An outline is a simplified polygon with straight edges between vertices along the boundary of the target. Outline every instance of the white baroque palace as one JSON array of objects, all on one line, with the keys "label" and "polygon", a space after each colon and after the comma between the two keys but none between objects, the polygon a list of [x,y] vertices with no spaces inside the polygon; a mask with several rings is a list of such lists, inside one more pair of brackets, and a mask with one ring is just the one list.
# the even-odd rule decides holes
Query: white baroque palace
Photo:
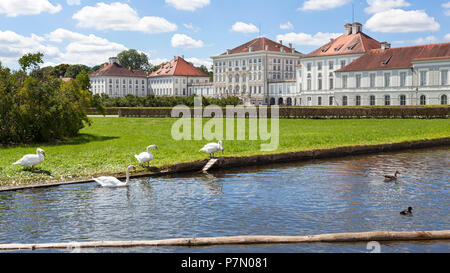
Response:
[{"label": "white baroque palace", "polygon": [[244,102],[256,105],[269,104],[269,83],[272,81],[295,80],[295,68],[300,62],[301,53],[297,52],[291,45],[285,47],[281,41],[278,43],[264,37],[260,37],[226,52],[220,55],[211,57],[213,60],[214,82],[215,92],[219,97],[234,96],[238,96],[244,99]]},{"label": "white baroque palace", "polygon": [[176,57],[156,71],[149,75],[142,71],[126,69],[119,65],[116,58],[110,58],[110,63],[91,75],[92,92],[96,94],[105,93],[111,96],[123,96],[130,94],[141,96],[152,94],[159,96],[187,96],[193,94],[208,97],[216,97],[239,96],[245,104],[262,105],[336,106],[393,105],[436,105],[449,103],[450,89],[450,43],[433,44],[392,48],[388,42],[379,42],[365,34],[360,23],[345,24],[345,30],[343,34],[308,54],[304,55],[294,49],[291,44],[285,46],[282,41],[276,42],[266,38],[260,37],[217,56],[212,56],[214,77],[211,83],[209,76],[196,68],[181,57]]},{"label": "white baroque palace", "polygon": [[376,41],[362,32],[362,25],[358,23],[345,25],[345,33],[336,39],[332,39],[329,43],[306,55],[301,59],[301,63],[297,68],[297,90],[299,90],[299,100],[301,106],[349,106],[372,105],[427,105],[448,104],[448,98],[450,94],[450,86],[448,81],[450,66],[450,43],[422,45],[418,46],[391,48],[389,43]]},{"label": "white baroque palace", "polygon": [[89,75],[91,84],[91,92],[94,94],[106,94],[112,97],[123,97],[129,94],[139,96],[144,96],[148,94],[147,81],[147,75],[144,71],[127,69],[118,64],[117,58],[113,57],[109,59],[109,63],[95,72]]}]

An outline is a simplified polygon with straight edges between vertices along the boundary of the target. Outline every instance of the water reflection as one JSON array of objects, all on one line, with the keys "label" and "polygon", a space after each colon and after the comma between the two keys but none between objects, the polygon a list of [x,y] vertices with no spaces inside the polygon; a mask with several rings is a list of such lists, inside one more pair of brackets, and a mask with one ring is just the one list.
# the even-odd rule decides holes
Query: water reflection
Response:
[{"label": "water reflection", "polygon": [[[0,243],[36,243],[68,241],[119,240],[143,240],[172,238],[247,235],[303,235],[324,233],[381,230],[407,231],[416,230],[438,230],[449,229],[449,163],[450,149],[434,149],[409,152],[350,157],[342,159],[326,160],[251,168],[192,175],[181,175],[133,180],[129,187],[113,189],[100,187],[95,184],[75,185],[0,193]],[[165,248],[142,248],[143,252],[235,251],[242,252],[305,252],[312,251],[360,252],[361,245],[316,245],[291,245],[211,248],[205,249]],[[431,244],[395,244],[386,246],[389,252],[448,251],[448,244],[442,243]],[[397,183],[384,183],[384,175],[392,174],[397,170],[401,172]],[[410,206],[414,208],[414,217],[403,217],[398,213]],[[128,253],[139,249],[126,249]]]}]

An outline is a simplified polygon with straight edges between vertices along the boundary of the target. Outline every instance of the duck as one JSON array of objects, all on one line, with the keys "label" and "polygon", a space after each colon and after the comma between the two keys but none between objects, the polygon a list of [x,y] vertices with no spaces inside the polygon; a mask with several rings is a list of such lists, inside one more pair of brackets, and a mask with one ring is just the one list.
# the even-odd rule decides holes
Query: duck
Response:
[{"label": "duck", "polygon": [[395,176],[386,175],[384,176],[385,178],[384,182],[398,181],[397,180],[398,177],[396,176],[401,173],[398,171],[396,171],[394,175]]},{"label": "duck", "polygon": [[401,215],[412,215],[412,207],[408,207],[408,209],[400,212]]},{"label": "duck", "polygon": [[215,158],[215,153],[219,151],[219,150],[223,152],[221,153],[224,154],[224,150],[223,145],[221,140],[219,140],[218,143],[211,143],[207,144],[201,149],[200,150],[201,152],[205,152],[210,154],[210,159]]},{"label": "duck", "polygon": [[126,173],[126,182],[122,182],[115,177],[107,176],[106,176],[95,178],[92,179],[100,185],[100,186],[105,187],[115,188],[116,187],[124,187],[128,186],[130,179],[130,170],[136,171],[136,167],[131,165],[131,166],[128,167]]},{"label": "duck", "polygon": [[144,166],[145,163],[147,163],[147,167],[150,167],[149,164],[154,158],[154,156],[150,153],[150,149],[153,149],[158,150],[158,147],[155,145],[151,145],[147,147],[147,151],[145,152],[140,153],[139,155],[135,155],[135,158]]},{"label": "duck", "polygon": [[37,148],[36,153],[37,154],[32,154],[24,155],[21,159],[14,163],[12,164],[15,165],[20,165],[27,168],[31,168],[31,169],[35,166],[40,164],[45,161],[46,154],[44,150],[40,148]]}]

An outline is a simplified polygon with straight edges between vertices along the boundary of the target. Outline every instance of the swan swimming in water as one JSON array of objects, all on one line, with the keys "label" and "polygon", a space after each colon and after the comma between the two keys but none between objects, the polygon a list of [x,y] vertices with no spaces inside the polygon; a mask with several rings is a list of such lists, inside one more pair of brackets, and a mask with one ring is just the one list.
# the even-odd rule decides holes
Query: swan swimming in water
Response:
[{"label": "swan swimming in water", "polygon": [[19,160],[16,162],[12,164],[15,165],[20,165],[28,168],[32,168],[37,165],[41,164],[45,159],[46,154],[45,153],[41,148],[39,148],[36,150],[36,154],[29,154],[24,156]]},{"label": "swan swimming in water", "polygon": [[127,168],[126,175],[126,182],[121,182],[121,181],[114,177],[103,177],[93,178],[93,180],[103,187],[123,187],[128,186],[128,185],[130,178],[130,170],[136,171],[136,167],[134,166],[130,166]]},{"label": "swan swimming in water", "polygon": [[143,166],[145,162],[146,164],[147,162],[147,167],[151,167],[149,165],[150,161],[154,159],[154,157],[150,152],[150,151],[148,150],[153,149],[157,150],[159,148],[155,145],[151,145],[147,147],[147,151],[145,152],[140,153],[139,155],[135,155],[135,157]]},{"label": "swan swimming in water", "polygon": [[222,151],[222,154],[224,154],[224,150],[223,148],[222,141],[217,142],[219,143],[210,143],[205,145],[200,151],[205,152],[210,154],[210,158],[214,158],[214,154],[220,150]]}]

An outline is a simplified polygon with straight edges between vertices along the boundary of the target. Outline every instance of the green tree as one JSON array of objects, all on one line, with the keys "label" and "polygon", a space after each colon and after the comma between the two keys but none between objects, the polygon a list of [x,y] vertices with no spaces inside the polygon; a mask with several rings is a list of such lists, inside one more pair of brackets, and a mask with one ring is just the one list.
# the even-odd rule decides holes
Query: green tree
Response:
[{"label": "green tree", "polygon": [[149,71],[151,67],[147,55],[144,53],[140,53],[136,50],[135,49],[131,49],[129,50],[123,51],[117,55],[118,61],[121,66],[137,70],[138,69],[145,71]]},{"label": "green tree", "polygon": [[20,58],[18,62],[24,72],[28,72],[26,71],[31,68],[33,70],[34,70],[40,67],[38,66],[43,63],[43,59],[42,59],[44,55],[41,53],[39,52],[34,54],[30,53],[25,55]]},{"label": "green tree", "polygon": [[76,65],[70,65],[67,69],[65,74],[64,77],[71,78],[75,79],[80,72],[84,70],[85,71],[89,73],[91,71],[90,67],[89,67],[85,65],[78,64]]},{"label": "green tree", "polygon": [[64,77],[66,73],[67,69],[71,66],[68,64],[60,64],[54,67],[53,68],[50,73],[53,76],[57,78]]}]

